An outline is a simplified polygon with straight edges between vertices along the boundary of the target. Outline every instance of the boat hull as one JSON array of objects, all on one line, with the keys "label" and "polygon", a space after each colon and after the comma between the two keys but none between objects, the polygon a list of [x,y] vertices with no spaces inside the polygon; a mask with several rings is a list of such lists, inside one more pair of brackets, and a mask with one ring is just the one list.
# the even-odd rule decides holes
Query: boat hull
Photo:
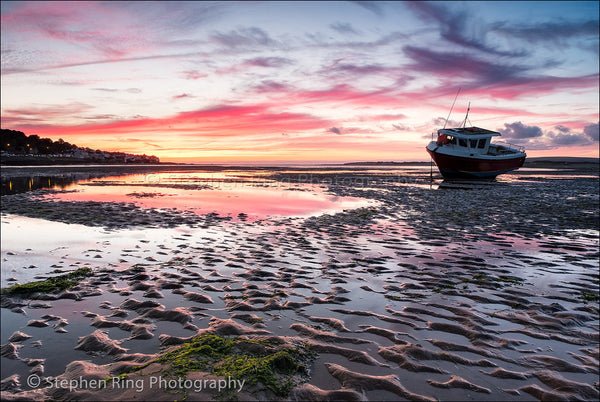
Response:
[{"label": "boat hull", "polygon": [[443,177],[450,180],[455,179],[488,180],[492,180],[497,176],[517,169],[523,165],[526,157],[519,153],[512,158],[493,159],[487,158],[466,157],[444,154],[427,149]]}]

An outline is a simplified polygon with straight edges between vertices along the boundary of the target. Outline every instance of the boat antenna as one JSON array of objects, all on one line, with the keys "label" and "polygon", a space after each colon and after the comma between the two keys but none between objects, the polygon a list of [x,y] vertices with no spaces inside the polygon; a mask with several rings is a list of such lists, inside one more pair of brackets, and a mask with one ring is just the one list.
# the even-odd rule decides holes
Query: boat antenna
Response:
[{"label": "boat antenna", "polygon": [[451,113],[456,101],[458,96],[461,89],[460,86],[455,97],[449,113],[443,128],[445,129],[446,126],[450,117]]},{"label": "boat antenna", "polygon": [[463,124],[463,128],[467,127],[466,126],[467,120],[468,120],[468,116],[470,109],[470,102],[469,102],[467,111]]}]

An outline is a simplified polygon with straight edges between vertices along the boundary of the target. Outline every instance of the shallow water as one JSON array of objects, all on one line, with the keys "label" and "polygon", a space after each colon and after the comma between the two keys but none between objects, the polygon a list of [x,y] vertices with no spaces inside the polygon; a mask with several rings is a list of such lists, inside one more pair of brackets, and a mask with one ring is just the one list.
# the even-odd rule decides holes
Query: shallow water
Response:
[{"label": "shallow water", "polygon": [[47,195],[52,199],[66,201],[86,201],[132,203],[142,208],[187,210],[197,214],[216,213],[222,216],[235,216],[246,213],[247,218],[254,220],[272,216],[307,216],[324,213],[328,213],[369,205],[365,200],[352,197],[339,197],[325,192],[322,186],[307,184],[289,184],[254,176],[247,172],[193,172],[169,172],[152,174],[118,176],[79,182],[64,188],[64,193]]},{"label": "shallow water", "polygon": [[[257,328],[279,336],[291,336],[339,348],[320,352],[312,367],[311,384],[325,390],[342,388],[340,375],[325,363],[334,363],[361,375],[395,376],[408,391],[441,400],[522,400],[543,399],[540,389],[556,397],[588,399],[597,395],[598,357],[598,179],[589,177],[556,179],[553,172],[536,172],[536,176],[505,175],[498,183],[469,190],[450,190],[427,184],[428,169],[372,171],[345,171],[301,171],[309,176],[293,180],[294,171],[280,183],[308,190],[287,192],[319,198],[357,201],[357,206],[373,206],[377,214],[346,212],[337,216],[327,209],[316,209],[317,213],[303,213],[271,212],[248,197],[239,211],[260,216],[261,220],[229,220],[210,227],[120,228],[106,229],[6,214],[2,218],[2,287],[12,277],[22,282],[57,269],[69,270],[86,265],[112,279],[92,286],[103,293],[80,300],[47,301],[51,308],[25,308],[26,316],[3,308],[1,342],[4,346],[17,329],[32,336],[19,350],[19,357],[46,358],[44,376],[59,375],[70,360],[88,360],[101,365],[114,360],[103,352],[95,355],[73,349],[79,338],[98,330],[82,312],[90,312],[114,321],[133,320],[141,314],[126,309],[124,317],[111,316],[126,299],[155,300],[166,310],[192,307],[190,323],[201,329],[211,327],[211,317],[223,319],[251,313],[263,319]],[[43,194],[47,198],[79,196],[86,200],[128,201],[130,191],[178,194],[140,198],[140,208],[162,208],[152,203],[184,198],[190,188],[125,186],[113,183],[135,184],[140,177],[103,178],[104,185],[77,185],[75,193]],[[129,340],[130,333],[116,327],[105,328],[110,338],[132,353],[157,353],[160,347],[159,335],[191,336],[196,332],[177,322],[151,318],[151,340]],[[42,328],[27,327],[27,321],[51,314],[68,319],[67,333],[56,333],[52,325]],[[262,182],[257,191],[280,191],[266,172],[247,172],[237,178],[246,184]],[[23,361],[2,357],[2,378],[19,373],[23,384],[31,369]],[[383,386],[363,392],[371,400],[396,400],[403,397]],[[186,180],[181,177],[157,180],[164,184],[209,184],[201,173]],[[140,282],[146,289],[134,290],[139,284],[128,270],[133,266],[142,267],[148,278]],[[184,292],[200,293],[213,302],[190,301]],[[489,374],[498,368],[517,373],[513,379]],[[220,215],[240,213],[219,202],[215,207]],[[178,293],[160,285],[166,281],[183,285]],[[146,297],[148,289],[158,290],[162,297]],[[325,174],[329,187],[315,183]],[[334,212],[351,209],[335,203]],[[348,350],[365,354],[349,359]],[[466,381],[447,383],[455,375]],[[249,325],[243,319],[233,318],[238,324]],[[282,290],[284,296],[268,297]],[[539,207],[551,204],[552,211]],[[41,339],[41,348],[32,344]]]}]

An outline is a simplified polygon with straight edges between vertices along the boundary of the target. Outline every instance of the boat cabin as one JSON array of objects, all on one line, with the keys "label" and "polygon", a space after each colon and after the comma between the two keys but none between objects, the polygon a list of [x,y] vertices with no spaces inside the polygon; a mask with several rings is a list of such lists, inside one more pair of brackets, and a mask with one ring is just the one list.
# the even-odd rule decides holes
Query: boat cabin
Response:
[{"label": "boat cabin", "polygon": [[438,130],[438,137],[436,143],[440,146],[450,146],[456,151],[472,154],[486,154],[494,148],[490,149],[491,138],[495,136],[500,136],[501,134],[497,132],[477,127],[464,127],[462,128],[458,128],[442,129]]}]

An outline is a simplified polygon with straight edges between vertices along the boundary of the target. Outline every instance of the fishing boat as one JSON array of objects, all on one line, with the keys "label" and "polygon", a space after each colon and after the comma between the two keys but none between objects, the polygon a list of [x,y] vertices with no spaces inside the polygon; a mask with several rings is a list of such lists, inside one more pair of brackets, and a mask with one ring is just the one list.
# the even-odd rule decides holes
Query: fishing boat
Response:
[{"label": "fishing boat", "polygon": [[497,176],[517,169],[523,165],[526,155],[524,147],[508,144],[492,143],[492,138],[502,135],[498,132],[478,127],[466,127],[469,109],[461,128],[442,128],[437,131],[437,140],[432,141],[427,145],[426,149],[437,166],[444,179],[450,180],[459,179],[478,179],[493,180]]}]

